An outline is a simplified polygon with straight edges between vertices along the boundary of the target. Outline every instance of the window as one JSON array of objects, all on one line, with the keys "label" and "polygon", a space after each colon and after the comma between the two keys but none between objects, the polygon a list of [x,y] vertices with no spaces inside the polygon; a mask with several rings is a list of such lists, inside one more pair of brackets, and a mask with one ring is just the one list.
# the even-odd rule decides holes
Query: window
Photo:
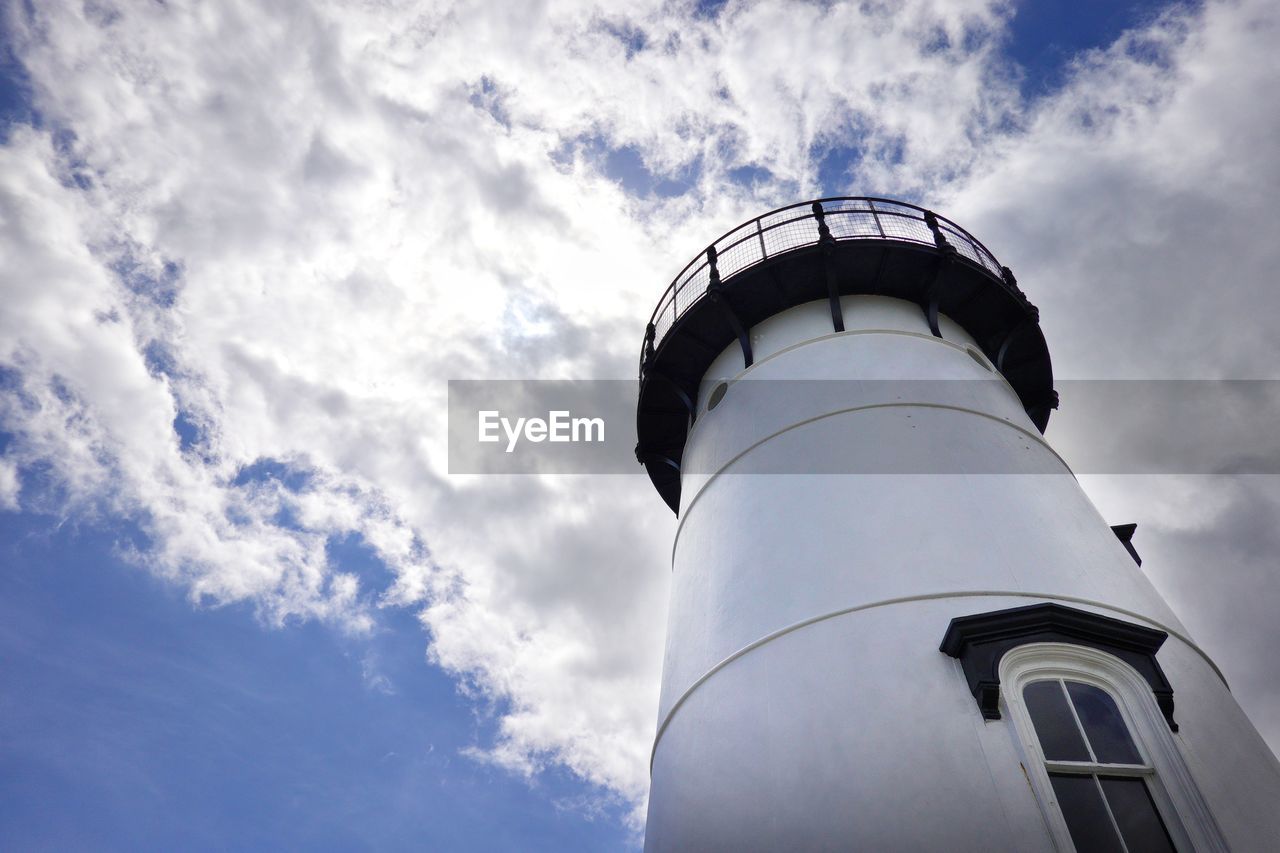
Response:
[{"label": "window", "polygon": [[1084,853],[1136,853],[1226,849],[1219,832],[1184,764],[1170,730],[1143,676],[1118,658],[1100,650],[1066,643],[1043,642],[1023,645],[1007,652],[1000,662],[1002,698],[1025,757],[1024,767],[1059,849]]},{"label": "window", "polygon": [[1033,723],[1057,804],[1077,849],[1095,851],[1150,851],[1156,853],[1176,850],[1149,792],[1148,781],[1155,771],[1141,756],[1113,697],[1095,685],[1063,679],[1047,679],[1028,683],[1023,689],[1023,704]]}]

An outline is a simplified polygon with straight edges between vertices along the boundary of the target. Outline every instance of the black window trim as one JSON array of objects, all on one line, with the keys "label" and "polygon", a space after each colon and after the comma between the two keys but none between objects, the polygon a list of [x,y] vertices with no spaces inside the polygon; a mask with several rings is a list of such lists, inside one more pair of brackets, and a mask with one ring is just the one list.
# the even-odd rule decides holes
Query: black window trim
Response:
[{"label": "black window trim", "polygon": [[1031,643],[1056,642],[1086,646],[1111,654],[1133,667],[1149,685],[1171,731],[1178,732],[1178,726],[1174,719],[1174,692],[1154,655],[1169,636],[1166,632],[1054,603],[1043,603],[953,618],[950,622],[940,645],[940,651],[960,660],[968,685],[985,720],[1000,720],[1000,659],[1011,649]]}]

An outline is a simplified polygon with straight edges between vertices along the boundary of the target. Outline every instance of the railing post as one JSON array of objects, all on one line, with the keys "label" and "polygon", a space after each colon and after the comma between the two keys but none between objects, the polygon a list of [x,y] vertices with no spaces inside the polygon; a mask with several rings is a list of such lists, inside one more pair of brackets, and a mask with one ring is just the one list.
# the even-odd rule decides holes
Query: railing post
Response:
[{"label": "railing post", "polygon": [[1013,293],[1023,305],[1032,321],[1038,323],[1039,315],[1038,308],[1031,303],[1018,285],[1016,278],[1010,268],[1006,266],[1000,267],[1002,281]]},{"label": "railing post", "polygon": [[942,251],[948,253],[952,253],[956,251],[943,234],[936,216],[932,211],[925,210],[924,213],[924,221],[926,225],[932,233],[937,248]]},{"label": "railing post", "polygon": [[760,219],[758,217],[755,221],[758,239],[760,247],[762,260],[766,260],[768,256]]},{"label": "railing post", "polygon": [[1002,281],[1015,293],[1021,296],[1023,294],[1018,284],[1015,276],[1011,269],[1007,266],[1002,266],[1000,270]]},{"label": "railing post", "polygon": [[825,221],[825,212],[820,202],[816,201],[812,203],[812,210],[817,221],[819,233],[819,244],[821,248],[830,311],[834,332],[845,332],[838,285],[831,261],[831,257],[835,248],[835,239]]},{"label": "railing post", "polygon": [[738,339],[744,360],[744,367],[751,367],[754,361],[749,332],[731,305],[724,291],[717,266],[718,256],[715,246],[711,244],[706,251],[709,268],[709,282],[707,294],[712,303],[718,306]]},{"label": "railing post", "polygon": [[935,265],[933,281],[927,292],[925,301],[922,305],[926,321],[932,334],[939,339],[943,337],[939,324],[939,303],[947,269],[956,253],[955,249],[948,241],[942,231],[936,216],[932,211],[925,210],[923,217],[925,223],[932,233],[936,246],[940,253]]},{"label": "railing post", "polygon": [[825,212],[820,202],[816,201],[812,203],[812,211],[817,221],[819,233],[819,242],[825,245],[834,243],[834,238],[831,233],[829,228],[825,221]]}]

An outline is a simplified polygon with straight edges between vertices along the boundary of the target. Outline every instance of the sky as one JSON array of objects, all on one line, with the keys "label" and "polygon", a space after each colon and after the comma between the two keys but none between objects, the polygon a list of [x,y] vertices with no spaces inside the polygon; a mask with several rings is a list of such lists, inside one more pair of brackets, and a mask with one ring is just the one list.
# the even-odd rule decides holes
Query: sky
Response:
[{"label": "sky", "polygon": [[[445,441],[448,379],[631,379],[648,315],[671,276],[715,236],[768,208],[823,195],[882,195],[924,204],[964,225],[1015,271],[1040,316],[1061,379],[1280,379],[1278,222],[1280,7],[1266,0],[1188,4],[1089,2],[532,2],[12,2],[3,6],[0,101],[0,849],[261,849],[616,850],[640,844],[660,672],[674,519],[643,476],[450,476]],[[1137,522],[1144,570],[1218,665],[1263,736],[1280,749],[1279,484],[1225,445],[1222,474],[1082,475],[1084,487],[1112,523]],[[1046,436],[1061,447],[1107,434],[1106,422],[1054,431]]]}]

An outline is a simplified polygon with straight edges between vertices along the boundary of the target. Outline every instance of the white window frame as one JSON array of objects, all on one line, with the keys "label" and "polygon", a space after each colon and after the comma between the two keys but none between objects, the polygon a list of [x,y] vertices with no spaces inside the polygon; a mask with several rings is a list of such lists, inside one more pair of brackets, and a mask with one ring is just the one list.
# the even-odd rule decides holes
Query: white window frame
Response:
[{"label": "white window frame", "polygon": [[[1179,853],[1229,850],[1218,827],[1183,760],[1174,736],[1146,681],[1136,670],[1115,656],[1093,648],[1066,643],[1048,642],[1025,644],[1007,652],[1000,661],[1001,702],[1012,723],[1028,777],[1058,851],[1076,850],[1048,777],[1049,770],[1086,770],[1097,774],[1141,776],[1146,779],[1152,798]],[[1023,700],[1023,690],[1031,681],[1062,679],[1094,685],[1113,696],[1143,760],[1143,765],[1100,765],[1046,760]]]}]

